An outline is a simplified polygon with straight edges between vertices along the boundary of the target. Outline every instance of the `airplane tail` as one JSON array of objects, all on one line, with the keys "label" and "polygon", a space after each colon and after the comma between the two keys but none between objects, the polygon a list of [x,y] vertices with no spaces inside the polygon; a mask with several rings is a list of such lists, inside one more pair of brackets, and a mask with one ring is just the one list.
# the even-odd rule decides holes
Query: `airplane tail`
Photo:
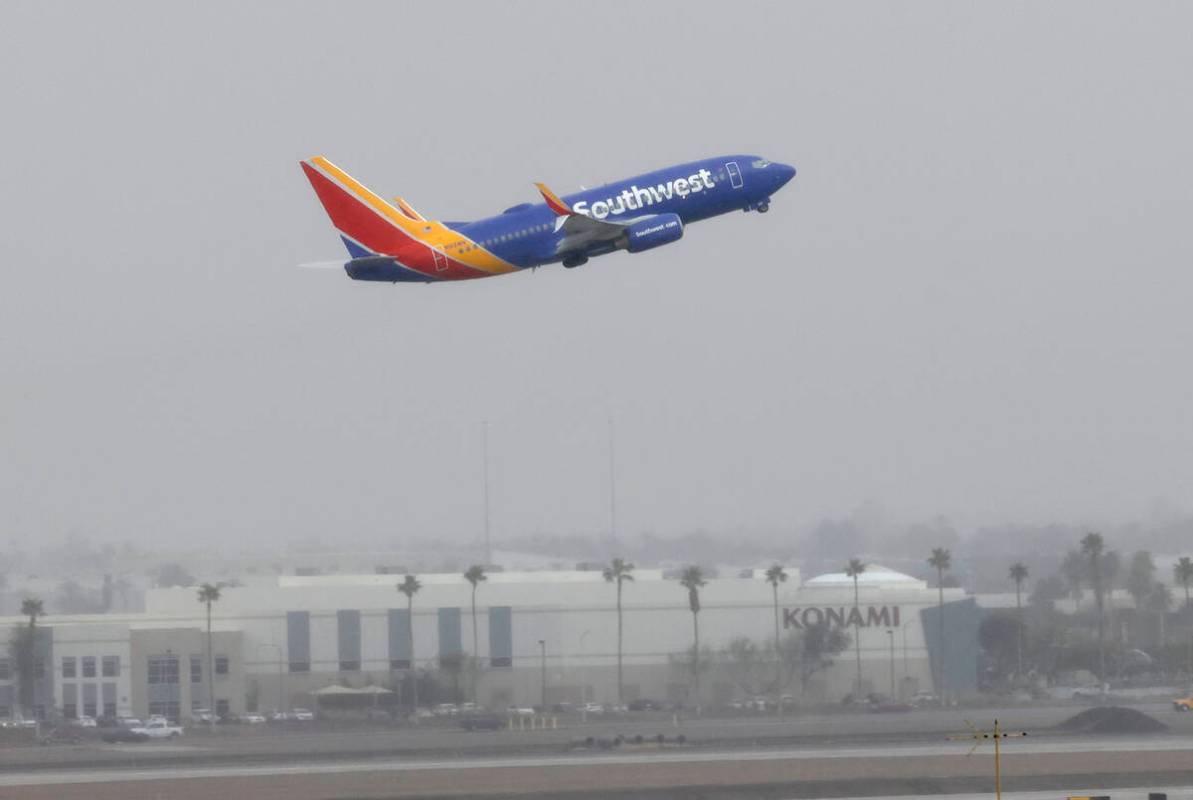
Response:
[{"label": "airplane tail", "polygon": [[318,156],[301,162],[301,166],[333,224],[339,232],[353,258],[367,257],[379,254],[394,255],[423,232],[426,221],[402,200],[398,200],[402,208],[396,208],[322,156]]}]

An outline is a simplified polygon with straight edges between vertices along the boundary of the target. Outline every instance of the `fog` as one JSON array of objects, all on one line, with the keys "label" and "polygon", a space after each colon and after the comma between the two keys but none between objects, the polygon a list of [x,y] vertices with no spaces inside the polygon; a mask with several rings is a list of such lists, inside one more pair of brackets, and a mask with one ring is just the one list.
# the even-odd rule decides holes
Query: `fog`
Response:
[{"label": "fog", "polygon": [[[1081,526],[1129,527],[1184,517],[1193,458],[1189,210],[1193,201],[1192,10],[1187,4],[735,4],[258,4],[51,4],[5,3],[0,34],[0,109],[7,162],[0,188],[0,367],[0,537],[23,546],[74,535],[159,548],[282,546],[288,543],[475,542],[484,528],[482,424],[488,422],[492,538],[605,535],[610,529],[610,440],[615,440],[616,532],[625,541],[703,532],[716,541],[805,533],[837,518],[880,532],[936,518],[965,535],[989,525],[1062,526],[1067,547]],[[536,197],[533,180],[562,192],[721,152],[751,152],[796,165],[800,173],[764,214],[735,214],[690,226],[682,242],[659,250],[481,281],[428,286],[372,285],[295,265],[345,256],[297,161],[322,153],[384,196],[400,194],[430,218],[474,219]]]}]

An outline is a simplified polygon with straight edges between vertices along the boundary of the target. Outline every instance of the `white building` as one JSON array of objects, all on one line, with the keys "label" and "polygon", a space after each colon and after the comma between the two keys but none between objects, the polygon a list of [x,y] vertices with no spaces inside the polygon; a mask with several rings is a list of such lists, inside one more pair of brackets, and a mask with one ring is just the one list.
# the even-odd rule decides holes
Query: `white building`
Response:
[{"label": "white building", "polygon": [[[286,576],[246,586],[224,588],[212,616],[217,637],[215,703],[206,694],[205,611],[193,588],[149,590],[144,615],[47,618],[53,659],[118,656],[121,668],[93,691],[103,706],[114,690],[118,712],[136,712],[215,705],[232,711],[313,704],[310,692],[333,683],[389,685],[413,667],[443,676],[445,666],[468,688],[475,662],[478,699],[491,707],[542,702],[545,682],[547,703],[618,700],[616,588],[595,571],[493,573],[477,587],[474,627],[472,586],[459,574],[422,575],[413,603],[413,659],[407,599],[395,589],[401,575]],[[802,584],[795,569],[777,588],[779,634],[786,636],[819,623],[845,628],[860,649],[863,691],[906,693],[933,687],[929,653],[937,637],[937,590],[913,578],[872,565],[858,580],[856,609],[853,580],[843,575],[821,575]],[[642,697],[694,704],[691,656],[695,628],[686,589],[659,570],[640,570],[622,587],[624,701]],[[728,644],[741,636],[765,646],[775,640],[776,591],[757,570],[742,577],[711,578],[699,591],[701,662],[717,664],[700,673],[701,704],[724,702],[746,690],[726,667]],[[960,589],[945,589],[949,692],[962,693],[973,688],[976,670],[976,610]],[[853,690],[857,679],[853,644],[805,687],[812,700],[836,700]],[[73,682],[79,705],[91,696],[87,681],[56,675],[51,706],[66,711]],[[781,690],[799,696],[801,687],[795,681]]]}]

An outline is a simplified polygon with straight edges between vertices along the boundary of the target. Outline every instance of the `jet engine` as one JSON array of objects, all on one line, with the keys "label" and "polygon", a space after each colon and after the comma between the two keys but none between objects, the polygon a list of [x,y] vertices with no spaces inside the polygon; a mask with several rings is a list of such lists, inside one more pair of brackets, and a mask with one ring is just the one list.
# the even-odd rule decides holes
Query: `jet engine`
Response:
[{"label": "jet engine", "polygon": [[683,234],[683,223],[679,216],[673,213],[656,215],[629,225],[626,231],[626,249],[632,253],[636,253],[680,240]]}]

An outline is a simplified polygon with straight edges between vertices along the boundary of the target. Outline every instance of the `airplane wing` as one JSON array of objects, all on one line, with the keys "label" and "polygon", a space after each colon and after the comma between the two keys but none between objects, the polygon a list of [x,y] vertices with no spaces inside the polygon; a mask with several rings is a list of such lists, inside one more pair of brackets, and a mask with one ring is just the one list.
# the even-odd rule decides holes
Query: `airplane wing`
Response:
[{"label": "airplane wing", "polygon": [[592,245],[616,240],[624,235],[626,226],[641,218],[617,222],[595,219],[589,216],[575,212],[543,183],[535,183],[548,206],[557,215],[556,232],[561,230],[566,234],[557,249],[559,253],[586,249]]}]

